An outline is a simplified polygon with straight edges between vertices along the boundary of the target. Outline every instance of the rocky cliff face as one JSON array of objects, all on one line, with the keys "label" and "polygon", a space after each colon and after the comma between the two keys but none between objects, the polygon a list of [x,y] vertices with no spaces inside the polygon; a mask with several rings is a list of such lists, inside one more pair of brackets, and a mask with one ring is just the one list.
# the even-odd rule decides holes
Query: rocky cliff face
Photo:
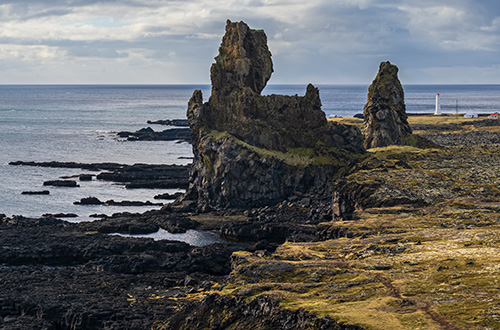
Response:
[{"label": "rocky cliff face", "polygon": [[408,140],[412,132],[407,120],[406,110],[404,100],[404,92],[397,75],[398,71],[398,67],[388,62],[381,62],[379,72],[369,88],[368,96],[368,100],[364,108],[364,123],[363,132],[365,136],[364,146],[367,148],[384,147],[390,145],[401,145],[408,144]]},{"label": "rocky cliff face", "polygon": [[204,103],[201,91],[195,91],[188,105],[187,117],[190,125],[194,157],[190,186],[184,200],[196,201],[199,209],[236,207],[243,208],[266,205],[285,199],[297,192],[303,193],[320,190],[325,191],[325,186],[339,167],[345,163],[351,152],[358,153],[363,152],[361,131],[354,127],[336,124],[329,124],[321,107],[318,88],[309,85],[304,96],[260,95],[273,71],[270,51],[267,46],[267,38],[263,31],[250,29],[244,22],[234,23],[228,21],[219,53],[211,69],[212,92],[208,102]]}]

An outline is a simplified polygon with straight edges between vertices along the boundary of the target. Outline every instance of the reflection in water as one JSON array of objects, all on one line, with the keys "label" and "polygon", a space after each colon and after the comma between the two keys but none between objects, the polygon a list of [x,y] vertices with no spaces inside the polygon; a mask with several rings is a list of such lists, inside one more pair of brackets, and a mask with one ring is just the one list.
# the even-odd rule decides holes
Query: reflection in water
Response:
[{"label": "reflection in water", "polygon": [[155,240],[168,240],[181,241],[189,244],[195,246],[203,246],[215,243],[223,243],[228,242],[222,238],[215,232],[205,231],[187,230],[186,233],[180,233],[172,234],[165,230],[160,228],[158,232],[153,233],[149,234],[133,235],[125,234],[112,234],[127,237],[148,238],[152,238]]}]

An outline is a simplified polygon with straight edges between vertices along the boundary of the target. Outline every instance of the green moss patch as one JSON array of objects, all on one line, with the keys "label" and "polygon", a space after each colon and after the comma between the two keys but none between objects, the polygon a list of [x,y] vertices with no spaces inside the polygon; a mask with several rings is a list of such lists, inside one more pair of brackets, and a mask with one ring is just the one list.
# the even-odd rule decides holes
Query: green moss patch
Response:
[{"label": "green moss patch", "polygon": [[306,167],[310,165],[331,165],[339,167],[344,166],[349,160],[361,156],[352,154],[346,151],[334,148],[324,148],[320,147],[314,148],[290,148],[285,152],[258,147],[242,141],[226,132],[221,132],[214,130],[210,130],[209,137],[215,141],[222,140],[231,139],[233,143],[239,144],[243,148],[259,155],[259,158],[274,158],[284,162],[292,166]]}]

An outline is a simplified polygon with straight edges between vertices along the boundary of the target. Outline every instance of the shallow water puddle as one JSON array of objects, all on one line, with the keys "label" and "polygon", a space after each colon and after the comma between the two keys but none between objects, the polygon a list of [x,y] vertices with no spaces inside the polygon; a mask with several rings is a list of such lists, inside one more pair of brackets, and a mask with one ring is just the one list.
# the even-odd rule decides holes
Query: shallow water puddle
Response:
[{"label": "shallow water puddle", "polygon": [[216,243],[227,243],[228,241],[222,238],[215,232],[207,231],[187,230],[186,233],[176,233],[174,234],[160,228],[158,232],[147,234],[134,235],[126,234],[121,234],[115,233],[110,235],[117,235],[125,237],[148,238],[152,238],[155,240],[168,240],[179,241],[187,243],[194,246],[203,246]]}]

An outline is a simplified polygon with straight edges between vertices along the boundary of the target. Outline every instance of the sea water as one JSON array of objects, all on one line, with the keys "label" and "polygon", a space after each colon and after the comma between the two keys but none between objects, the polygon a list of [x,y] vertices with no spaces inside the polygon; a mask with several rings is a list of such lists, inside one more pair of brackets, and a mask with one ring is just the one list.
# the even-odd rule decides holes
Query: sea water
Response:
[{"label": "sea water", "polygon": [[[187,103],[194,89],[201,89],[207,94],[209,86],[92,86],[0,86],[0,212],[9,215],[41,216],[46,213],[74,213],[80,216],[74,221],[89,220],[91,214],[111,214],[117,212],[143,212],[153,207],[139,207],[77,206],[72,203],[85,197],[94,196],[103,201],[111,199],[115,200],[152,201],[156,194],[167,192],[173,193],[177,190],[126,189],[121,185],[103,181],[79,182],[80,188],[65,188],[41,187],[44,181],[91,172],[75,169],[45,168],[7,165],[12,161],[48,161],[92,163],[102,162],[164,164],[186,164],[191,161],[185,157],[192,157],[191,144],[172,141],[139,141],[129,142],[118,139],[116,133],[120,131],[134,131],[149,126],[146,121],[171,118],[185,118]],[[51,195],[41,196],[21,195],[22,191],[35,191],[49,189]],[[153,125],[155,130],[162,130],[168,127]]]},{"label": "sea water", "polygon": [[[80,188],[65,188],[41,187],[44,181],[90,172],[77,169],[45,168],[7,165],[12,161],[47,161],[93,163],[101,162],[167,164],[188,164],[192,155],[191,144],[172,141],[125,141],[118,139],[116,133],[120,131],[134,131],[149,126],[159,131],[168,127],[146,124],[150,120],[186,118],[187,103],[194,89],[201,89],[206,102],[210,93],[210,85],[44,85],[28,86],[24,85],[0,86],[0,212],[9,215],[40,216],[45,213],[74,213],[80,216],[72,221],[90,220],[90,214],[111,214],[117,212],[143,212],[157,207],[77,206],[72,203],[85,197],[94,196],[104,201],[111,199],[115,200],[152,201],[156,194],[167,192],[173,193],[178,190],[125,189],[122,185],[102,181],[80,182]],[[471,112],[484,113],[500,111],[500,85],[404,85],[407,113],[433,113],[436,93],[440,93],[442,113],[455,113],[457,104],[459,113]],[[322,108],[328,116],[351,116],[362,113],[369,85],[319,85]],[[305,95],[306,85],[269,85],[262,94]],[[20,195],[24,191],[46,190],[50,190],[50,196]]]},{"label": "sea water", "polygon": [[[404,85],[406,111],[409,113],[434,113],[435,107],[435,95],[440,92],[440,101],[442,113],[456,114],[458,101],[458,113],[489,113],[500,112],[500,85]],[[368,85],[319,85],[320,96],[322,103],[322,110],[326,113],[327,117],[336,116],[353,116],[357,114],[362,114],[364,105],[367,101]],[[263,94],[267,94],[304,95],[307,86],[289,85],[270,85],[264,89]]]}]

